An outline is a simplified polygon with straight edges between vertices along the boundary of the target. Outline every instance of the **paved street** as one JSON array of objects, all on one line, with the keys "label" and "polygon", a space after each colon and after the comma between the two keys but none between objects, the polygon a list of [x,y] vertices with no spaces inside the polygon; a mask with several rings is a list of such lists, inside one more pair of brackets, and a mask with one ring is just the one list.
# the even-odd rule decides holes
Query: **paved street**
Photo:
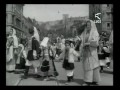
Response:
[{"label": "paved street", "polygon": [[[32,77],[30,77],[27,79],[21,80],[19,84],[18,84],[20,78],[20,74],[6,73],[6,85],[15,85],[16,87],[17,83],[19,87],[20,86],[23,85],[21,86],[27,85],[31,86],[32,85],[36,86],[39,85],[43,85],[41,86],[46,85],[54,86],[52,85],[57,86],[57,85],[61,86],[66,84],[65,83],[67,79],[65,71],[62,67],[62,63],[60,62],[55,62],[56,67],[58,72],[59,72],[59,76],[57,78],[59,83],[57,83],[56,79],[53,77],[51,77],[51,80],[47,81],[43,81],[43,79],[41,78],[37,79]],[[74,78],[74,82],[73,82],[68,85],[75,85],[73,86],[77,85],[77,86],[79,85],[80,87],[83,82],[83,76],[82,63],[80,62],[75,62]],[[110,72],[110,70],[105,69],[105,73],[102,73],[101,76],[101,80],[100,84],[99,82],[100,86],[113,85],[113,74],[108,72]],[[30,70],[30,72],[33,72],[33,70]]]}]

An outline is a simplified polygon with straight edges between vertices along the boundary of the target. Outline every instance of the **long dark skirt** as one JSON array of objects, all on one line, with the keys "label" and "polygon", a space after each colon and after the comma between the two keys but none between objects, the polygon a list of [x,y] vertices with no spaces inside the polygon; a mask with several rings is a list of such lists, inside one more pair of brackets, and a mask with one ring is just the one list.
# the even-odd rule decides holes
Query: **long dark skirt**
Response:
[{"label": "long dark skirt", "polygon": [[62,52],[61,49],[56,49],[56,54],[59,56],[61,53]]},{"label": "long dark skirt", "polygon": [[[40,68],[39,69],[39,75],[44,76],[50,75],[48,76],[54,76],[54,71],[55,73],[54,67],[52,63],[52,60],[48,60],[50,61],[45,62],[47,61],[43,62],[45,63],[41,62],[42,64]],[[48,74],[45,73],[48,72]]]},{"label": "long dark skirt", "polygon": [[74,68],[74,63],[69,63],[68,60],[64,60],[63,64],[63,68],[66,70],[73,70]]},{"label": "long dark skirt", "polygon": [[20,64],[16,64],[15,70],[16,69],[25,69],[25,63],[26,63],[25,59],[21,57],[20,60]]},{"label": "long dark skirt", "polygon": [[98,59],[101,60],[105,60],[105,54],[98,54]]}]

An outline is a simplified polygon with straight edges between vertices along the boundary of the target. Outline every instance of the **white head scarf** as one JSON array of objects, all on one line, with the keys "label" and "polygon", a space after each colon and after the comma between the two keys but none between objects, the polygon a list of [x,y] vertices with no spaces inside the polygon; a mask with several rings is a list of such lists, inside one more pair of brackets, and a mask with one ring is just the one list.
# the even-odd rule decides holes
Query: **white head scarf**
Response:
[{"label": "white head scarf", "polygon": [[[98,42],[97,43],[99,42],[99,35],[95,24],[92,20],[88,20],[91,22],[91,29],[90,34],[88,40],[89,41],[93,40]],[[84,45],[85,41],[85,36],[84,38],[86,31],[85,29],[80,36],[80,37],[82,41],[81,45],[80,46],[80,54],[82,54],[82,50],[84,49],[82,49]]]},{"label": "white head scarf", "polygon": [[49,39],[50,38],[46,37],[42,40],[41,45],[42,46],[47,47],[47,46]]},{"label": "white head scarf", "polygon": [[[91,28],[89,37],[88,41],[93,40],[94,40],[98,42],[99,40],[99,36],[95,23],[91,20],[89,20],[91,24]],[[83,42],[84,43],[84,41],[83,41],[84,39],[83,40],[84,36],[86,32],[86,30],[84,30],[80,37],[81,37],[81,38]]]},{"label": "white head scarf", "polygon": [[21,47],[22,48],[19,54],[18,53],[18,58],[16,62],[18,64],[20,64],[20,57],[22,53],[25,59],[27,57],[26,53],[24,49],[24,46],[21,44],[20,43],[18,47]]},{"label": "white head scarf", "polygon": [[24,50],[24,46],[22,44],[18,44],[20,45],[18,46],[22,48],[20,53]]},{"label": "white head scarf", "polygon": [[99,36],[95,23],[91,20],[90,19],[91,25],[91,29],[90,33],[89,40],[94,40],[98,42],[99,40]]},{"label": "white head scarf", "polygon": [[12,29],[13,31],[12,36],[14,40],[14,47],[17,48],[18,46],[18,39],[16,35],[16,31],[13,27]]},{"label": "white head scarf", "polygon": [[34,27],[34,33],[33,38],[34,36],[39,43],[40,39],[39,41],[40,37],[39,39],[38,29],[37,31],[36,27]]}]

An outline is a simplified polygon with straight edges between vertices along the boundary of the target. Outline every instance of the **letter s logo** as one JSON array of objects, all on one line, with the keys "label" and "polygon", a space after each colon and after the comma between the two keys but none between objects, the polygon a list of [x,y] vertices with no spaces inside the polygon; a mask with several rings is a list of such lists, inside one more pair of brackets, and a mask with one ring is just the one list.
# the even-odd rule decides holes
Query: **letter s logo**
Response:
[{"label": "letter s logo", "polygon": [[100,20],[99,16],[98,15],[102,13],[97,13],[96,15],[95,13],[95,18],[96,18]]}]

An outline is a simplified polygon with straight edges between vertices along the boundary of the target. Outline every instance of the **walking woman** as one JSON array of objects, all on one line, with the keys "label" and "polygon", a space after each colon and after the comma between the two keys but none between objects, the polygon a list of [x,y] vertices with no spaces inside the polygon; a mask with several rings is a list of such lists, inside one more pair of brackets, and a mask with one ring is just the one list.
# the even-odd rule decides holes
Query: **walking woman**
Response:
[{"label": "walking woman", "polygon": [[32,28],[29,32],[31,35],[31,47],[29,48],[32,48],[28,51],[26,63],[26,68],[23,78],[25,78],[25,80],[28,76],[28,74],[30,66],[32,66],[32,64],[35,70],[35,77],[39,77],[38,72],[38,70],[37,70],[40,65],[39,55],[40,51],[39,53],[40,49],[39,46],[40,48],[39,41],[39,35],[37,30],[35,26],[33,30]]},{"label": "walking woman", "polygon": [[17,54],[18,42],[18,38],[17,38],[15,29],[12,28],[10,31],[9,37],[7,38],[6,49],[6,59],[7,57],[6,66],[6,71],[10,72],[14,72],[15,68],[16,61],[17,57],[16,59]]},{"label": "walking woman", "polygon": [[48,37],[45,37],[41,43],[42,49],[42,55],[43,53],[42,58],[42,65],[41,66],[42,76],[47,77],[43,79],[45,80],[45,81],[50,79],[49,76],[57,76],[58,74],[56,70],[56,68],[53,61],[54,57],[54,53],[51,46],[51,42],[50,42]]},{"label": "walking woman", "polygon": [[95,84],[95,85],[98,84],[98,83],[100,80],[99,64],[97,50],[99,40],[99,36],[95,23],[91,20],[90,20],[86,22],[86,27],[84,31],[81,36],[82,41],[81,45],[82,51],[81,55],[82,53],[82,57],[83,61],[82,59],[83,65],[84,75],[84,79],[85,83],[82,85],[85,86],[83,85],[87,86]]}]

